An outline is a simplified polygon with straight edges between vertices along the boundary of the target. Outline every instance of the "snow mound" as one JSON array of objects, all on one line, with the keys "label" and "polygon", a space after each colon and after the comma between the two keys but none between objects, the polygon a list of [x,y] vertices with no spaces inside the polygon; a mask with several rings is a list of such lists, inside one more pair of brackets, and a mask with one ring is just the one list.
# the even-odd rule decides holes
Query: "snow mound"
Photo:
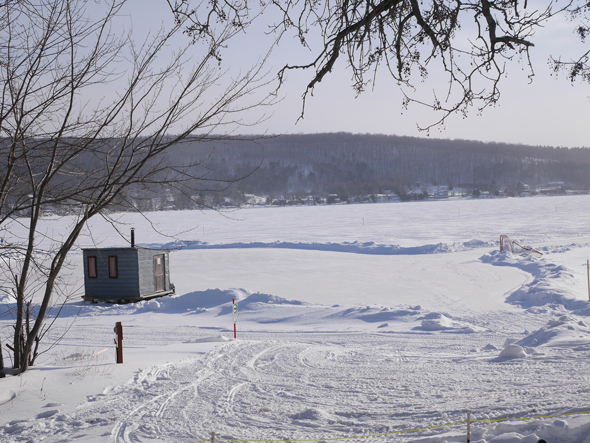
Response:
[{"label": "snow mound", "polygon": [[142,244],[141,246],[153,249],[166,249],[170,250],[187,249],[250,249],[254,248],[275,249],[289,249],[351,253],[375,255],[409,255],[432,254],[459,252],[482,248],[489,248],[496,245],[496,241],[485,241],[473,239],[472,240],[447,243],[430,244],[418,246],[402,247],[398,245],[379,244],[372,241],[362,242],[357,241],[351,242],[330,242],[326,243],[312,242],[293,242],[285,241],[263,242],[210,243],[198,241],[176,241],[164,244],[158,243]]},{"label": "snow mound", "polygon": [[588,308],[587,302],[576,299],[576,278],[572,270],[563,265],[557,265],[544,258],[539,259],[503,253],[498,251],[494,251],[479,258],[483,263],[487,263],[497,266],[512,266],[531,274],[532,280],[519,288],[506,298],[506,303],[517,305],[525,309],[537,306],[550,305],[562,305],[569,310],[579,310]]},{"label": "snow mound", "polygon": [[221,335],[217,337],[210,337],[199,339],[187,341],[183,342],[185,343],[208,343],[225,342],[230,341],[230,339],[222,335]]},{"label": "snow mound", "polygon": [[379,329],[390,325],[388,322],[411,322],[415,320],[420,316],[425,314],[420,306],[399,306],[395,307],[377,306],[362,305],[349,307],[345,307],[337,305],[333,308],[347,308],[338,311],[328,316],[329,319],[357,319],[369,323],[380,323]]},{"label": "snow mound", "polygon": [[447,317],[442,314],[433,313],[427,315],[421,323],[421,329],[432,331],[453,329],[453,321]]},{"label": "snow mound", "polygon": [[516,432],[510,432],[491,438],[488,443],[538,443],[538,437],[534,434],[525,437],[521,434]]},{"label": "snow mound", "polygon": [[198,313],[203,311],[195,311],[196,308],[209,309],[230,303],[234,299],[238,302],[243,300],[250,296],[250,292],[246,290],[233,288],[228,290],[212,289],[201,291],[195,291],[183,295],[160,299],[161,308],[160,311],[166,313],[177,313],[191,311]]},{"label": "snow mound", "polygon": [[146,302],[145,306],[149,309],[153,311],[159,310],[161,306],[161,304],[156,300],[150,300]]},{"label": "snow mound", "polygon": [[426,315],[422,318],[420,327],[414,329],[421,329],[427,331],[445,331],[461,333],[473,333],[481,330],[480,328],[455,321],[443,314],[434,312]]},{"label": "snow mound", "polygon": [[36,416],[36,419],[43,419],[51,417],[59,413],[60,411],[56,409],[54,409],[52,410],[44,411]]},{"label": "snow mound", "polygon": [[527,355],[523,347],[520,346],[516,344],[509,344],[500,352],[499,357],[500,358],[523,358]]},{"label": "snow mound", "polygon": [[[248,297],[251,293],[244,289],[226,289],[228,290],[212,289],[191,292],[181,295],[176,295],[126,304],[108,304],[104,303],[92,304],[81,301],[66,304],[59,313],[60,306],[55,307],[50,313],[49,318],[58,314],[60,318],[77,317],[90,317],[102,315],[129,315],[153,312],[168,314],[191,314],[204,312],[208,309],[231,303],[234,298],[237,302]],[[15,309],[15,305],[4,305],[8,312]],[[2,310],[0,305],[0,315]]]},{"label": "snow mound", "polygon": [[2,405],[11,401],[12,400],[16,397],[16,393],[13,391],[9,389],[0,389],[0,405]]},{"label": "snow mound", "polygon": [[517,343],[522,346],[529,346],[534,347],[539,346],[568,348],[571,347],[581,350],[590,349],[590,330],[584,322],[572,318],[568,316],[562,316],[557,319],[548,321],[547,325],[531,333]]},{"label": "snow mound", "polygon": [[279,296],[257,292],[258,293],[252,293],[246,297],[242,299],[239,305],[241,310],[255,303],[267,304],[282,305],[297,305],[299,306],[307,304],[300,301],[293,300],[289,300],[285,298]]},{"label": "snow mound", "polygon": [[361,305],[347,307],[337,306],[332,306],[338,308],[342,308],[322,318],[333,320],[339,319],[354,320],[359,320],[369,323],[375,323],[376,329],[382,329],[398,325],[418,323],[418,326],[410,326],[412,330],[425,331],[439,331],[449,333],[460,333],[467,334],[484,331],[484,328],[451,318],[448,314],[444,314],[425,310],[419,305],[400,305],[396,307]]},{"label": "snow mound", "polygon": [[303,411],[293,415],[290,417],[296,420],[322,421],[326,421],[331,419],[330,415],[324,411],[320,409],[314,408],[308,408]]},{"label": "snow mound", "polygon": [[[283,305],[307,305],[305,302],[290,300],[275,295],[263,294],[258,292],[254,293],[244,289],[231,288],[226,290],[212,289],[191,292],[181,295],[177,295],[121,305],[113,304],[92,304],[81,302],[72,303],[65,305],[60,314],[60,318],[105,315],[129,315],[156,312],[163,314],[198,314],[206,312],[210,309],[217,308],[221,309],[220,315],[231,313],[232,299],[239,303],[240,312],[260,304]],[[14,310],[14,306],[6,305],[8,309]]]},{"label": "snow mound", "polygon": [[546,246],[535,248],[540,251],[545,255],[550,254],[555,254],[568,252],[579,248],[586,247],[590,246],[590,243],[572,243],[565,245],[558,245]]},{"label": "snow mound", "polygon": [[[310,304],[295,300],[291,300],[278,296],[258,292],[254,293],[247,292],[249,294],[238,303],[239,313],[248,312],[263,312],[265,307],[269,305],[282,306],[306,306]],[[229,303],[223,305],[219,311],[218,316],[232,314],[232,310],[231,299]],[[278,322],[281,317],[271,319],[270,321],[268,318],[258,320],[265,322]]]}]

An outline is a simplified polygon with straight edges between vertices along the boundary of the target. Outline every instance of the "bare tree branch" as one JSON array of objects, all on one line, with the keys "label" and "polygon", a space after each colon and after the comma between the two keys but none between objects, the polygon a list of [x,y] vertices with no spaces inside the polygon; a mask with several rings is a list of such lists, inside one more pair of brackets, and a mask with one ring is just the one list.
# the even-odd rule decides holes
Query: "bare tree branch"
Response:
[{"label": "bare tree branch", "polygon": [[[187,18],[180,13],[171,27],[153,33],[138,46],[129,33],[116,33],[113,20],[122,20],[127,0],[113,0],[92,5],[91,12],[84,0],[25,0],[0,4],[0,42],[0,77],[3,86],[0,100],[0,227],[13,223],[19,223],[27,233],[21,238],[11,236],[0,252],[3,290],[15,299],[13,350],[13,366],[24,372],[40,353],[39,346],[52,324],[46,320],[63,284],[60,277],[68,265],[67,258],[90,218],[103,215],[126,200],[126,193],[139,186],[150,187],[170,183],[186,188],[212,182],[219,189],[229,186],[238,178],[213,178],[193,170],[199,163],[171,168],[165,156],[168,149],[183,142],[224,138],[226,126],[239,126],[243,113],[272,103],[272,99],[264,90],[267,84],[262,60],[245,73],[233,76],[219,69],[219,50],[245,26],[243,20],[229,20],[219,23],[211,16],[202,29],[194,28],[193,39],[203,39],[206,49],[196,56],[191,41],[178,47],[176,37],[186,30]],[[44,211],[58,205],[69,205],[70,225],[58,235],[39,232],[39,223]],[[239,5],[223,2],[238,19],[240,12]]]}]

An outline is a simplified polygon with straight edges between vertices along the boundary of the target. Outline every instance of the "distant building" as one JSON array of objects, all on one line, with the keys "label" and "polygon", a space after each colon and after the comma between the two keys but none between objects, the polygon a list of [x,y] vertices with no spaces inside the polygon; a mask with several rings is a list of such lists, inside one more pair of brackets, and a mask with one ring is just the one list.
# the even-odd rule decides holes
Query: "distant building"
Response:
[{"label": "distant building", "polygon": [[121,303],[136,302],[142,300],[169,295],[175,293],[174,286],[170,281],[169,250],[150,249],[135,246],[133,230],[131,247],[125,248],[95,248],[83,249],[85,294],[82,298],[86,301],[97,302]]},{"label": "distant building", "polygon": [[523,197],[527,197],[531,195],[531,190],[529,185],[524,183],[518,183],[517,185],[517,189],[519,196]]}]

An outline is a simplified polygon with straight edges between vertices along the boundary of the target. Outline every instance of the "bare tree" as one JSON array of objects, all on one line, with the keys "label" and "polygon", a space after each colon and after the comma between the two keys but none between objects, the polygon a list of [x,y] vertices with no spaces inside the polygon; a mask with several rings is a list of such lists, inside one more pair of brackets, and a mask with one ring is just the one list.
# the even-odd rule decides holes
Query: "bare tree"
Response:
[{"label": "bare tree", "polygon": [[[11,348],[14,368],[24,371],[36,361],[40,341],[48,330],[47,315],[59,292],[61,274],[67,264],[66,259],[88,220],[98,215],[107,217],[113,206],[128,199],[127,191],[138,187],[155,185],[170,180],[197,182],[207,187],[216,181],[205,168],[195,169],[193,164],[171,168],[165,157],[167,149],[179,143],[219,139],[230,128],[240,124],[243,112],[269,104],[261,63],[233,78],[219,68],[219,49],[243,29],[243,24],[230,22],[210,24],[213,31],[202,38],[197,36],[190,42],[178,37],[186,29],[184,19],[180,18],[169,28],[153,32],[138,43],[131,33],[118,31],[126,26],[127,0],[92,3],[81,0],[22,0],[0,4],[0,76],[2,88],[0,99],[0,209],[2,292],[15,300],[14,333]],[[67,207],[69,215],[61,233],[52,234],[40,231],[39,224],[42,215],[56,207]]]},{"label": "bare tree", "polygon": [[[583,52],[576,60],[562,60],[561,56],[551,57],[551,64],[555,72],[565,71],[571,82],[575,82],[579,79],[584,82],[590,83],[590,50]],[[587,38],[590,33],[590,2],[586,1],[581,2],[573,2],[567,11],[571,20],[575,25],[574,32],[584,44]]]},{"label": "bare tree", "polygon": [[[500,100],[500,81],[507,73],[508,62],[516,58],[528,66],[530,79],[535,75],[529,54],[534,44],[535,32],[557,15],[568,14],[574,21],[575,32],[584,41],[590,31],[588,17],[590,6],[586,0],[544,0],[531,2],[527,0],[432,0],[428,1],[408,0],[268,0],[262,5],[275,20],[269,24],[279,40],[295,35],[304,47],[310,48],[310,60],[302,64],[291,60],[278,73],[280,83],[284,81],[286,72],[293,70],[312,70],[311,78],[303,94],[303,118],[306,97],[324,80],[340,60],[352,71],[352,86],[358,94],[372,87],[380,71],[386,71],[402,89],[405,97],[403,105],[418,102],[440,112],[440,118],[435,124],[441,123],[452,113],[466,114],[471,107],[480,111]],[[191,35],[207,32],[212,17],[223,21],[232,13],[238,16],[240,23],[248,23],[259,11],[249,12],[249,4],[242,0],[228,0],[212,2],[213,6],[206,11],[190,8],[189,1],[185,0],[170,6],[177,17],[188,17],[187,30]],[[552,60],[555,71],[567,70],[569,78],[590,81],[587,51],[576,60],[564,62],[557,54]],[[446,79],[441,90],[435,90],[431,98],[425,96],[421,82],[430,75]]]}]

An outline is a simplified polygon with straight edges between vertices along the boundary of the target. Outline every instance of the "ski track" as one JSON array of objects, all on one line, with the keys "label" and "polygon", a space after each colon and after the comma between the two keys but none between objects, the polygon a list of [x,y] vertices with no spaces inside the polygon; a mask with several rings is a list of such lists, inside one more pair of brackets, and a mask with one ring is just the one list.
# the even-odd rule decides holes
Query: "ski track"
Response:
[{"label": "ski track", "polygon": [[[588,247],[589,243],[573,243],[564,247],[556,236],[555,245],[542,246],[543,260],[514,258],[493,251],[479,259],[488,265],[516,267],[530,278],[504,295],[515,309],[481,312],[458,309],[462,299],[447,299],[447,309],[439,311],[454,322],[474,326],[472,334],[460,330],[426,331],[419,326],[420,309],[404,315],[413,323],[406,329],[344,330],[346,323],[329,323],[330,316],[360,319],[377,324],[380,308],[356,307],[326,315],[329,331],[267,330],[264,322],[277,322],[263,317],[240,333],[240,340],[220,344],[205,354],[140,370],[131,380],[89,397],[72,412],[66,414],[53,409],[27,419],[12,421],[0,427],[1,443],[82,441],[111,441],[123,443],[160,442],[186,443],[209,439],[212,431],[221,439],[321,439],[403,431],[463,421],[468,409],[476,420],[540,416],[590,409],[588,328],[582,320],[588,321],[590,310],[572,294],[580,271],[552,263],[550,256]],[[314,238],[289,243],[268,238],[249,247],[266,247],[275,240],[277,248],[334,250],[375,254],[429,254],[485,247],[493,240],[474,234],[481,242],[452,237],[453,243],[381,247],[379,242],[339,242],[317,245]],[[530,434],[543,428],[549,442],[590,443],[588,416],[580,416],[577,423],[574,418],[493,424],[474,423],[471,441],[516,432]],[[127,326],[126,347],[152,348],[194,340],[199,334],[198,327],[182,325],[159,327],[141,322]],[[560,316],[571,317],[569,327],[577,333],[564,336],[584,344],[551,343],[528,348],[524,358],[503,359],[497,358],[507,341],[535,337],[526,330],[539,330]],[[361,440],[369,443],[465,441],[464,427],[451,427],[390,436],[371,437]],[[112,332],[100,322],[94,325],[88,317],[88,323],[73,325],[62,345],[96,347],[112,341]],[[449,264],[449,272],[468,282],[477,281],[478,274],[460,264]],[[520,232],[528,241],[552,238],[548,233],[535,234],[527,222]],[[286,323],[302,315],[297,306],[281,306]],[[243,247],[248,244],[236,238],[235,243],[220,247]],[[572,229],[559,234],[577,236],[581,229]],[[474,223],[496,233],[478,218]],[[562,226],[563,220],[555,216],[555,226]],[[50,333],[58,336],[63,333],[58,327]],[[560,429],[568,426],[572,425],[567,435]],[[581,227],[588,217],[579,217]],[[217,246],[199,245],[203,250]],[[233,295],[222,293],[229,301]]]},{"label": "ski track", "polygon": [[[309,335],[298,333],[274,333],[275,339],[270,341],[266,333],[244,333],[244,339],[219,346],[205,355],[141,371],[132,381],[92,398],[69,415],[56,415],[21,424],[17,433],[3,432],[7,442],[38,441],[54,442],[73,439],[89,432],[123,443],[155,441],[190,442],[209,438],[212,430],[220,438],[276,439],[309,439],[381,433],[417,428],[464,420],[464,411],[468,409],[479,419],[543,415],[566,409],[586,407],[590,392],[585,369],[590,361],[590,353],[567,349],[547,348],[525,359],[497,360],[498,352],[481,351],[488,343],[500,348],[506,338],[496,333],[464,334],[426,333],[388,333],[346,332],[342,333],[316,333],[311,341]],[[435,434],[431,431],[368,440],[406,441]],[[566,381],[558,375],[566,373],[570,375]]]}]

